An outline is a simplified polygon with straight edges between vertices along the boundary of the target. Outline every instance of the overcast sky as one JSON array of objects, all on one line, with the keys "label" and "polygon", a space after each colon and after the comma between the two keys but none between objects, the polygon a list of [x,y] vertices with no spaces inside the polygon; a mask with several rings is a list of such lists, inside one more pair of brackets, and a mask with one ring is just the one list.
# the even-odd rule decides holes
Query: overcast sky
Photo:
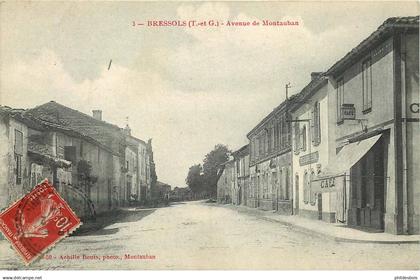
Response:
[{"label": "overcast sky", "polygon": [[[154,151],[158,180],[177,186],[184,186],[189,166],[202,161],[204,155],[218,143],[226,144],[234,150],[247,143],[246,134],[285,97],[284,85],[291,81],[291,93],[298,92],[310,80],[310,72],[326,70],[377,28],[387,17],[419,14],[418,2],[391,2],[219,2],[215,3],[195,2],[159,2],[34,3],[0,3],[0,104],[21,108],[28,108],[53,100],[88,114],[94,109],[101,109],[105,120],[124,127],[127,116],[134,136],[144,139],[153,138]],[[132,27],[132,21],[144,22],[148,20],[217,20],[222,21],[287,20],[299,21],[299,27],[241,27],[193,28],[171,27],[151,28],[144,26]],[[110,58],[113,63],[108,71]]]}]

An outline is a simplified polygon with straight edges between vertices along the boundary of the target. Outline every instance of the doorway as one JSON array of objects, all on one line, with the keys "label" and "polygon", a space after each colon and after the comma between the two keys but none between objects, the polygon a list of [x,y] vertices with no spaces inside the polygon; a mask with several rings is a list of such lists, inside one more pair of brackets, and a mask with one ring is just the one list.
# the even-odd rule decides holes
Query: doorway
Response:
[{"label": "doorway", "polygon": [[349,225],[357,226],[372,231],[383,231],[384,227],[385,192],[385,174],[384,149],[383,139],[380,139],[362,158],[359,162],[354,165],[351,170],[351,186],[350,190],[351,200],[351,211],[349,211]]},{"label": "doorway", "polygon": [[295,176],[295,214],[299,214],[299,200],[300,202],[299,197],[299,176],[297,173]]}]

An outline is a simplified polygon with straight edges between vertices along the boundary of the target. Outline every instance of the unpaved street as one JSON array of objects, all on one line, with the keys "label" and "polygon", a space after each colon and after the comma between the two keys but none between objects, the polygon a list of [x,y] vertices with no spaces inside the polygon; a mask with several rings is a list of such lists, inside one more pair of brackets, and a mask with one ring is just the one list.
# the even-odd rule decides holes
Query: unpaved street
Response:
[{"label": "unpaved street", "polygon": [[[45,258],[32,264],[28,269],[329,269],[419,269],[420,251],[419,245],[413,244],[390,245],[354,243],[339,243],[329,240],[311,236],[278,223],[263,220],[257,216],[226,207],[200,202],[186,202],[172,205],[166,208],[129,210],[119,222],[111,224],[102,229],[79,236],[68,237],[49,252]],[[24,268],[21,261],[6,241],[2,240],[0,244],[0,269],[11,269]],[[127,254],[135,258],[126,259]]]}]

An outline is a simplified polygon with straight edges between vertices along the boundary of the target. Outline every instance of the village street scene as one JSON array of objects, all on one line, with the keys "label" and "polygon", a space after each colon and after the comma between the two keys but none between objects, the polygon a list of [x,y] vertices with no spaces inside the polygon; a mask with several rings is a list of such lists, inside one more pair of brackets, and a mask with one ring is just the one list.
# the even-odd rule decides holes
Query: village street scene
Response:
[{"label": "village street scene", "polygon": [[[171,56],[168,50],[153,48],[155,42],[148,42],[145,47],[153,58],[138,55],[135,62],[124,62],[124,56],[103,56],[107,64],[94,74],[74,67],[76,59],[66,62],[66,55],[58,55],[68,39],[60,38],[50,50],[40,50],[35,60],[24,60],[27,51],[2,78],[0,89],[0,212],[4,210],[45,180],[49,181],[82,222],[81,226],[28,266],[24,264],[7,239],[0,234],[0,270],[40,269],[57,270],[127,269],[136,270],[228,269],[311,270],[420,270],[420,147],[415,144],[420,142],[419,43],[419,16],[402,9],[396,16],[390,12],[395,8],[391,2],[372,22],[370,29],[359,32],[357,39],[348,39],[344,33],[334,34],[335,45],[342,50],[332,60],[328,55],[328,42],[319,42],[329,61],[307,57],[303,64],[295,64],[293,57],[281,57],[302,83],[280,80],[273,64],[274,83],[260,77],[248,84],[246,76],[229,76],[251,93],[243,99],[233,90],[231,96],[224,95],[232,90],[216,72],[232,62],[222,62],[200,82],[180,68],[170,69],[172,59],[190,62],[185,50]],[[190,7],[176,6],[179,17],[212,13],[234,13],[232,6],[195,4]],[[206,33],[205,40],[200,31],[187,31],[197,40],[211,41],[225,34]],[[149,65],[151,69],[141,73],[125,65]],[[225,90],[221,98],[205,91],[205,87]],[[48,72],[36,72],[30,67],[47,62]],[[165,39],[156,35],[159,40],[179,40],[165,29]],[[260,84],[275,91],[259,96]],[[60,18],[73,30],[79,30],[80,26]],[[19,53],[4,42],[4,48],[17,57]],[[284,28],[299,28],[299,20],[289,26],[284,19]],[[160,12],[158,4],[149,4],[150,11]],[[23,13],[31,14],[33,10],[21,5]],[[95,58],[96,49],[82,55]],[[20,88],[22,93],[9,93],[14,87]],[[133,21],[133,28],[147,28]],[[40,26],[52,24],[40,19]],[[190,67],[206,66],[193,62]],[[244,12],[252,10],[244,3]],[[37,41],[28,37],[26,44]],[[174,81],[172,92],[168,83]],[[90,41],[87,36],[80,44]],[[81,38],[75,35],[74,44]],[[243,14],[238,18],[245,23]]]}]

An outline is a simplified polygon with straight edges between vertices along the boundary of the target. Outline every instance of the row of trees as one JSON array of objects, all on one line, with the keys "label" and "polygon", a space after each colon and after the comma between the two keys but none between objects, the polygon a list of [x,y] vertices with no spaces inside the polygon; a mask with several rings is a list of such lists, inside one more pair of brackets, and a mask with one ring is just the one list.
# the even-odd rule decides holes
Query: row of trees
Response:
[{"label": "row of trees", "polygon": [[203,160],[203,164],[196,164],[190,167],[187,175],[186,182],[194,194],[203,195],[215,198],[217,194],[217,182],[219,177],[218,170],[221,164],[227,161],[229,158],[230,151],[227,146],[221,144],[217,144],[212,151],[206,154]]}]

